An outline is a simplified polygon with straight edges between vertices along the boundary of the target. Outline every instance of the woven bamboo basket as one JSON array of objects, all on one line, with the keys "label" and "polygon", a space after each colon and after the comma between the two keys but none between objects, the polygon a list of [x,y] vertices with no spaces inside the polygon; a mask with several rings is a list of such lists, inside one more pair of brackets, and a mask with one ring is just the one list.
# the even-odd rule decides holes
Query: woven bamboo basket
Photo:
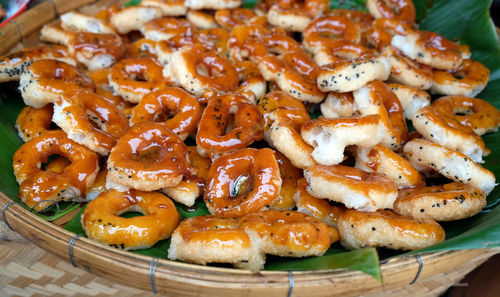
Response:
[{"label": "woven bamboo basket", "polygon": [[[150,296],[155,292],[169,296],[341,296],[400,296],[404,295],[421,296],[438,296],[494,254],[499,253],[500,249],[467,250],[430,253],[419,256],[395,258],[381,265],[383,280],[382,285],[369,275],[356,271],[339,270],[278,272],[266,271],[255,273],[233,269],[201,266],[153,258],[122,251],[76,235],[59,227],[72,217],[63,218],[60,222],[47,222],[16,204],[8,204],[13,201],[0,191],[0,209],[4,210],[0,218],[21,235],[8,230],[7,226],[0,222],[0,296],[54,296],[58,295],[97,296]],[[40,3],[16,18],[0,30],[0,54],[38,44],[38,31],[42,25],[51,21],[64,12],[75,9],[90,13],[116,2],[112,0],[51,0]]]}]

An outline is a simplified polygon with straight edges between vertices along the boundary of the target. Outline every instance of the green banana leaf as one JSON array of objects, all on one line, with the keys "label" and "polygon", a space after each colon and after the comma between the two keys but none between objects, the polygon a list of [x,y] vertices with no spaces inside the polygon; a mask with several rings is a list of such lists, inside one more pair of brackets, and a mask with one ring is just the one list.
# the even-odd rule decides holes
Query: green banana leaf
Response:
[{"label": "green banana leaf", "polygon": [[[405,253],[383,250],[378,251],[372,248],[353,251],[347,251],[338,244],[334,244],[324,256],[298,259],[273,257],[268,257],[265,270],[305,270],[328,269],[349,269],[362,271],[381,281],[379,258],[383,259],[397,256],[448,250],[500,247],[500,206],[500,189],[496,188],[488,197],[488,205],[481,213],[469,219],[442,224],[447,234],[447,240],[439,244],[421,250]],[[490,19],[488,10],[491,4],[491,0],[470,1],[466,0],[414,0],[417,11],[417,19],[420,24],[420,29],[438,32],[450,39],[470,45],[473,58],[485,64],[491,70],[491,80],[487,87],[478,97],[489,101],[500,109],[500,50],[495,28]],[[12,172],[12,156],[17,148],[22,144],[14,128],[15,119],[23,104],[18,94],[12,92],[5,94],[10,88],[4,85],[1,89],[0,107],[3,111],[3,115],[0,119],[0,157],[0,169],[0,190],[17,202],[18,187]],[[500,178],[500,133],[484,135],[486,146],[492,150],[491,155],[485,158],[486,162],[484,166]],[[152,248],[133,252],[166,259],[170,240],[163,240]],[[208,214],[206,207],[200,198],[193,209],[176,204],[182,218]],[[365,9],[363,0],[331,0],[332,7]],[[65,229],[81,235],[85,235],[80,223],[82,209],[78,215],[66,225]],[[245,1],[245,7],[253,7],[257,1]],[[131,0],[127,5],[137,5],[141,0]],[[54,216],[41,215],[44,219],[51,220]],[[123,216],[133,216],[137,214],[126,214]]]}]

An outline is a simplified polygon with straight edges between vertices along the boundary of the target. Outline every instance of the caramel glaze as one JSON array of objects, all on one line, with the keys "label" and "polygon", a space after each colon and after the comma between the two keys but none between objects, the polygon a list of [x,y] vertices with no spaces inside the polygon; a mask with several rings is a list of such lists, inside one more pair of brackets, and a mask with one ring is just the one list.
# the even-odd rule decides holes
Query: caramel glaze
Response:
[{"label": "caramel glaze", "polygon": [[108,158],[108,164],[113,163],[114,167],[108,167],[109,171],[114,170],[128,176],[128,179],[149,181],[153,182],[164,178],[166,179],[190,173],[191,167],[186,160],[187,152],[187,148],[180,138],[168,129],[166,125],[162,123],[148,122],[142,122],[130,128],[117,142]]},{"label": "caramel glaze", "polygon": [[329,11],[329,0],[306,0],[302,1],[294,0],[280,0],[275,2],[271,7],[276,7],[280,14],[285,15],[304,15],[312,19],[320,15]]},{"label": "caramel glaze", "polygon": [[53,111],[53,104],[49,104],[39,109],[28,106],[24,107],[19,114],[16,120],[16,127],[21,135],[24,141],[28,141],[32,139],[41,135],[41,134],[52,130],[51,127]]},{"label": "caramel glaze", "polygon": [[381,120],[391,133],[395,136],[394,140],[396,144],[401,144],[407,140],[407,133],[408,131],[402,106],[399,100],[392,90],[384,83],[381,81],[378,80],[371,82],[366,85],[369,89],[374,102],[381,107],[379,114],[381,116]]},{"label": "caramel glaze", "polygon": [[302,131],[315,129],[316,127],[321,126],[332,128],[351,127],[359,125],[377,125],[380,121],[380,115],[375,115],[359,116],[355,116],[347,118],[341,118],[327,119],[323,118],[310,120],[303,125],[301,129]]},{"label": "caramel glaze", "polygon": [[377,220],[383,220],[392,227],[394,231],[398,232],[402,237],[410,239],[412,238],[421,239],[430,239],[434,242],[437,243],[445,239],[445,232],[439,224],[430,219],[414,219],[410,217],[400,215],[392,210],[378,210],[375,212],[363,212],[352,209],[346,209],[342,214],[342,220],[343,220],[355,228],[358,226],[365,225]]},{"label": "caramel glaze", "polygon": [[355,22],[359,25],[362,32],[365,32],[371,27],[374,20],[373,16],[372,16],[368,13],[361,11],[352,10],[346,9],[332,9],[331,11],[326,14],[326,15],[331,16],[339,16],[344,17],[350,20]]},{"label": "caramel glaze", "polygon": [[124,134],[128,128],[128,121],[126,115],[119,109],[104,98],[94,93],[84,92],[78,92],[73,95],[62,99],[70,104],[62,110],[68,117],[71,124],[72,131],[86,136],[92,138],[92,142],[109,152],[116,144],[116,140]]},{"label": "caramel glaze", "polygon": [[[127,58],[129,59],[124,59],[115,64],[111,69],[109,75],[109,80],[115,82],[120,88],[126,92],[132,92],[138,94],[144,95],[151,92],[159,90],[166,87],[166,82],[163,76],[163,67],[156,61],[150,58]],[[143,78],[144,80],[139,80],[136,78]],[[124,99],[129,100],[126,95]]]},{"label": "caramel glaze", "polygon": [[235,27],[239,25],[249,25],[253,24],[258,25],[266,25],[268,18],[259,16],[252,10],[247,8],[235,8],[233,9],[223,9],[215,11],[215,19],[219,25],[228,30],[231,30]]},{"label": "caramel glaze", "polygon": [[156,48],[157,42],[149,39],[142,38],[127,45],[126,52],[126,57],[129,58],[151,58],[156,59],[157,57],[157,53]]},{"label": "caramel glaze", "polygon": [[326,53],[330,63],[335,63],[347,61],[351,62],[357,59],[374,59],[374,51],[368,48],[346,40],[340,40],[331,40],[323,42],[322,41],[321,50]]},{"label": "caramel glaze", "polygon": [[390,179],[383,175],[376,173],[370,173],[353,167],[349,167],[341,165],[326,166],[320,165],[315,165],[308,168],[308,171],[313,175],[321,176],[327,181],[337,184],[344,184],[349,187],[353,191],[358,192],[368,196],[371,191],[374,191],[382,193],[397,193],[397,187]]},{"label": "caramel glaze", "polygon": [[324,93],[318,89],[316,82],[319,68],[304,52],[300,51],[301,52],[289,52],[278,57],[273,55],[268,55],[262,58],[259,63],[267,68],[271,72],[280,74],[287,78],[287,83],[292,85],[295,90],[292,95],[296,98],[300,98],[302,94],[308,94],[319,97],[324,97]]},{"label": "caramel glaze", "polygon": [[[488,102],[482,99],[456,96],[445,96],[434,101],[432,105],[436,113],[442,116],[454,119],[463,125],[472,128],[477,134],[481,135],[487,132],[496,130],[500,124],[500,111]],[[464,113],[464,115],[458,114],[459,113]]]},{"label": "caramel glaze", "polygon": [[462,60],[462,56],[463,52],[469,52],[468,46],[464,45],[460,45],[454,42],[448,40],[444,37],[436,33],[427,31],[418,31],[418,41],[417,39],[418,44],[430,52],[433,57],[438,57],[444,60],[453,61],[453,64],[457,66],[456,68],[461,64]]},{"label": "caramel glaze", "polygon": [[113,34],[103,34],[84,32],[69,32],[70,36],[67,46],[71,49],[73,56],[77,57],[80,55],[88,59],[98,55],[102,55],[105,54],[113,56],[118,61],[124,57],[126,48],[120,36]]},{"label": "caramel glaze", "polygon": [[[183,51],[182,55],[186,63],[185,67],[192,76],[205,85],[207,85],[214,89],[221,91],[230,91],[235,90],[238,86],[238,74],[236,69],[228,59],[220,57],[213,51],[208,50],[201,45],[195,44],[187,51]],[[206,69],[206,73],[200,73],[198,70],[201,66]]]},{"label": "caramel glaze", "polygon": [[458,83],[459,87],[467,89],[474,89],[478,85],[485,85],[488,83],[490,71],[484,65],[479,62],[470,59],[462,60],[462,64],[456,69],[452,71],[440,70],[434,70],[433,74],[435,83],[439,84],[454,83]]},{"label": "caramel glaze", "polygon": [[141,122],[148,121],[163,120],[161,117],[168,118],[165,122],[168,129],[177,134],[180,138],[185,139],[191,133],[195,133],[202,114],[202,108],[196,98],[180,88],[174,87],[170,87],[165,89],[147,94],[143,98],[133,109],[133,114],[130,120],[132,125]]},{"label": "caramel glaze", "polygon": [[302,178],[297,181],[297,193],[295,198],[294,198],[297,204],[297,207],[300,212],[305,212],[310,214],[314,217],[330,226],[337,227],[337,221],[340,216],[346,207],[333,205],[329,203],[327,199],[323,199],[317,198],[309,194],[307,190],[308,184],[306,178]]},{"label": "caramel glaze", "polygon": [[194,29],[192,24],[188,20],[184,19],[171,17],[155,19],[144,24],[142,28],[143,34],[148,31],[152,30],[160,32],[165,35],[171,37],[184,35],[185,36],[189,36],[193,35]]},{"label": "caramel glaze", "polygon": [[310,23],[303,32],[305,41],[309,47],[316,47],[329,42],[333,39],[340,39],[349,41],[355,43],[359,43],[361,40],[361,30],[360,25],[344,16],[323,16]]},{"label": "caramel glaze", "polygon": [[[144,192],[133,190],[126,192],[119,192],[115,190],[111,190],[101,194],[95,199],[88,203],[81,217],[82,225],[88,237],[110,245],[119,248],[128,250],[146,248],[152,246],[159,241],[168,238],[179,223],[180,216],[174,204],[169,198],[162,194],[155,192]],[[128,218],[120,217],[120,215],[129,211],[141,212],[143,216]]]},{"label": "caramel glaze", "polygon": [[303,102],[299,100],[294,98],[287,94],[281,91],[275,91],[268,93],[257,101],[257,106],[264,119],[264,130],[268,132],[273,121],[270,117],[270,114],[277,109],[282,110],[286,114],[288,114],[288,118],[294,122],[300,123],[299,128],[300,131],[300,125],[309,120],[310,120],[310,116]]},{"label": "caramel glaze", "polygon": [[249,236],[243,231],[238,229],[238,220],[206,215],[208,216],[199,216],[190,218],[182,221],[177,229],[185,242],[200,242],[201,245],[206,246],[216,245],[225,247],[230,246],[235,246],[245,248],[249,248],[251,244]]},{"label": "caramel glaze", "polygon": [[485,199],[485,193],[481,189],[465,184],[453,182],[447,184],[429,187],[411,188],[403,189],[399,191],[399,194],[395,204],[403,202],[407,202],[413,200],[418,200],[426,196],[430,196],[442,200],[444,204],[453,203],[462,203],[466,200],[475,199]]},{"label": "caramel glaze", "polygon": [[92,90],[94,86],[91,79],[82,71],[76,67],[61,61],[53,60],[39,60],[32,63],[28,68],[33,77],[44,90],[52,93],[64,95],[72,94],[76,91],[85,90]]},{"label": "caramel glaze", "polygon": [[207,49],[214,52],[219,55],[223,56],[227,56],[228,50],[227,46],[230,34],[230,32],[222,28],[213,28],[211,29],[205,29],[196,31],[194,35],[193,41],[197,43],[201,44]]},{"label": "caramel glaze", "polygon": [[115,95],[112,91],[110,86],[108,76],[109,78],[110,68],[106,69],[101,69],[92,71],[88,73],[89,76],[93,82],[96,87],[95,94],[99,95],[105,99],[110,103],[115,106],[123,112],[128,116],[131,112],[133,107],[132,103],[125,101],[121,96]]},{"label": "caramel glaze", "polygon": [[413,167],[409,161],[399,155],[388,148],[381,145],[376,145],[368,152],[367,157],[369,159],[364,162],[367,167],[371,169],[375,172],[378,172],[378,168],[380,164],[380,160],[383,158],[393,166],[397,168],[397,172],[401,175],[414,187],[420,187],[425,186],[425,180],[423,176]]},{"label": "caramel glaze", "polygon": [[416,17],[416,10],[412,1],[410,0],[374,0],[375,4],[378,11],[382,17],[386,18],[397,19],[405,22],[409,24],[415,23]]},{"label": "caramel glaze", "polygon": [[[207,152],[212,157],[218,154],[232,151],[243,148],[254,142],[254,141],[263,139],[262,118],[256,106],[241,95],[216,95],[210,98],[200,121],[196,138],[197,145]],[[231,116],[235,109],[234,116],[234,123],[229,132],[226,132]]]},{"label": "caramel glaze", "polygon": [[[13,157],[13,163],[14,171],[17,180],[20,185],[20,193],[19,195],[26,204],[31,207],[42,201],[47,200],[59,201],[63,199],[65,191],[72,191],[75,196],[84,196],[86,188],[92,184],[98,171],[98,155],[85,147],[69,140],[64,132],[57,130],[44,133],[40,136],[29,141],[22,145],[16,152]],[[60,155],[72,162],[61,172],[45,171],[41,169],[41,164],[47,162],[50,155]],[[40,211],[53,203],[39,203],[35,209]]]},{"label": "caramel glaze", "polygon": [[[241,217],[247,214],[269,208],[279,196],[282,181],[280,175],[278,164],[274,155],[274,151],[270,149],[259,149],[245,148],[233,153],[223,155],[214,161],[209,172],[209,182],[204,197],[205,203],[212,214],[223,217]],[[245,177],[247,178],[245,186],[240,181]]]},{"label": "caramel glaze", "polygon": [[280,192],[278,198],[271,207],[274,209],[279,209],[277,210],[286,209],[292,209],[295,205],[293,197],[297,191],[297,180],[302,177],[302,170],[298,169],[297,167],[293,166],[289,159],[281,153],[276,151],[275,154],[276,160],[278,163],[280,172],[280,176],[282,181]]},{"label": "caramel glaze", "polygon": [[400,20],[391,18],[379,18],[374,21],[370,28],[366,33],[366,37],[368,44],[373,46],[379,50],[391,45],[392,37],[395,35],[400,35],[405,36],[412,31],[412,28],[404,22]]},{"label": "caramel glaze", "polygon": [[272,211],[267,211],[248,214],[239,220],[239,228],[248,232],[251,231],[256,233],[263,242],[261,248],[266,253],[271,253],[275,246],[280,247],[286,247],[290,254],[304,252],[315,249],[319,251],[324,252],[330,247],[331,243],[339,239],[339,234],[337,230],[326,225],[315,218],[306,214],[293,211]]}]

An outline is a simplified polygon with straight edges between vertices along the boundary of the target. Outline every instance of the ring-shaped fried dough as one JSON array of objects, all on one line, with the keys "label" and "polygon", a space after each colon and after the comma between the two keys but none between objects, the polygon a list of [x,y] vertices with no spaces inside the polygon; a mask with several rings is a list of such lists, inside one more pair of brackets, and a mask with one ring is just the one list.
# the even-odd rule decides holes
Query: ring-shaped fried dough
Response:
[{"label": "ring-shaped fried dough", "polygon": [[129,188],[145,191],[152,191],[179,184],[184,175],[190,174],[191,167],[187,161],[187,147],[177,135],[170,131],[164,123],[146,122],[142,122],[130,128],[118,141],[111,151],[107,163],[108,172],[106,188],[112,188],[123,191]]},{"label": "ring-shaped fried dough", "polygon": [[367,44],[374,47],[380,51],[387,47],[391,45],[391,42],[394,35],[404,36],[412,32],[412,27],[404,23],[403,21],[391,18],[379,18],[372,22],[370,27],[367,31],[365,36]]},{"label": "ring-shaped fried dough", "polygon": [[49,103],[55,103],[63,97],[73,93],[78,90],[90,90],[94,87],[92,81],[85,73],[74,66],[57,60],[39,60],[32,63],[21,76],[20,81],[19,88],[25,104],[39,109]]},{"label": "ring-shaped fried dough", "polygon": [[394,204],[394,210],[399,214],[416,218],[430,218],[437,221],[449,221],[458,220],[470,217],[476,214],[486,206],[486,197],[484,191],[472,186],[459,183],[449,183],[443,185],[428,187],[416,188],[412,188],[400,190],[398,198]]},{"label": "ring-shaped fried dough", "polygon": [[408,187],[420,187],[425,186],[425,179],[411,164],[408,160],[386,147],[380,144],[370,148],[357,148],[355,156],[356,162],[355,167],[368,172],[375,172],[380,173],[390,178],[398,187],[400,189]]},{"label": "ring-shaped fried dough", "polygon": [[338,39],[355,43],[356,44],[361,41],[361,30],[358,24],[343,16],[324,16],[316,19],[307,26],[303,33],[304,37],[304,46],[308,51],[313,52],[320,46],[325,43],[332,41],[332,39]]},{"label": "ring-shaped fried dough", "polygon": [[[155,192],[144,192],[132,190],[127,192],[121,192],[114,190],[100,194],[97,198],[88,203],[84,211],[81,216],[81,224],[86,234],[90,238],[109,245],[126,250],[144,249],[153,246],[159,241],[169,238],[174,229],[176,228],[179,222],[180,216],[174,204],[169,198],[162,194]],[[131,211],[138,212],[144,215],[130,218],[120,217],[120,215]]]},{"label": "ring-shaped fried dough", "polygon": [[163,67],[157,62],[151,58],[127,58],[129,59],[124,59],[113,65],[109,73],[109,83],[112,87],[115,93],[121,96],[126,100],[132,103],[139,103],[144,95],[161,89],[166,87],[166,80],[163,76]]},{"label": "ring-shaped fried dough", "polygon": [[215,18],[218,24],[225,29],[230,30],[239,25],[253,25],[251,24],[260,25],[264,25],[267,23],[267,19],[265,17],[259,16],[252,10],[247,8],[235,8],[233,9],[227,9],[217,10],[215,13]]},{"label": "ring-shaped fried dough", "polygon": [[295,206],[294,196],[297,191],[297,180],[302,177],[302,171],[293,165],[287,157],[280,152],[276,151],[275,156],[279,166],[280,174],[282,181],[281,187],[279,195],[277,199],[272,206],[271,209],[276,210],[285,210],[294,208]]},{"label": "ring-shaped fried dough", "polygon": [[197,28],[200,29],[213,29],[218,27],[218,24],[215,18],[213,10],[189,10],[186,15],[186,19],[193,25]]},{"label": "ring-shaped fried dough", "polygon": [[76,11],[71,11],[66,13],[65,13],[60,16],[61,22],[61,26],[64,30],[69,31],[110,34],[116,34],[115,29],[102,19],[82,14]]},{"label": "ring-shaped fried dough", "polygon": [[168,257],[172,260],[178,260],[205,265],[208,263],[231,263],[237,267],[254,271],[260,270],[264,265],[265,259],[263,254],[259,251],[255,242],[251,240],[246,232],[238,228],[238,220],[206,215],[194,217],[182,221],[172,235],[170,247],[168,251]]},{"label": "ring-shaped fried dough", "polygon": [[[20,186],[19,191],[19,195],[23,202],[38,211],[42,210],[56,202],[62,200],[85,201],[84,192],[94,181],[99,169],[98,163],[99,159],[98,155],[85,147],[69,139],[64,132],[57,130],[47,132],[23,144],[16,152],[13,157],[13,166],[16,179]],[[61,155],[71,162],[61,173],[41,169],[41,165],[46,162],[51,155]],[[52,200],[49,202],[42,202],[46,200]]]},{"label": "ring-shaped fried dough", "polygon": [[431,98],[427,92],[414,88],[400,84],[392,83],[386,84],[391,88],[392,92],[396,95],[400,102],[407,120],[411,120],[415,114],[420,109],[430,104]]},{"label": "ring-shaped fried dough", "polygon": [[216,10],[221,9],[229,9],[238,7],[242,5],[242,0],[223,0],[225,1],[217,0],[185,0],[183,5],[192,10],[212,9]]},{"label": "ring-shaped fried dough", "polygon": [[150,93],[144,96],[140,103],[133,108],[133,112],[130,121],[131,125],[146,121],[162,121],[166,117],[165,123],[168,129],[175,133],[182,139],[186,139],[189,134],[196,132],[197,126],[202,114],[202,108],[196,98],[182,89],[175,87],[171,87]]},{"label": "ring-shaped fried dough", "polygon": [[471,128],[463,125],[452,118],[447,118],[442,116],[434,110],[432,106],[429,105],[422,108],[415,114],[412,120],[413,125],[417,131],[426,139],[430,141],[465,154],[475,162],[482,163],[482,156],[486,154],[485,144],[481,137],[474,132]]},{"label": "ring-shaped fried dough", "polygon": [[130,6],[126,7],[121,7],[115,11],[112,11],[110,15],[110,22],[117,30],[121,34],[125,34],[135,30],[140,30],[141,26],[146,23],[152,20],[157,19],[163,16],[164,14],[162,9],[158,7],[152,6]]},{"label": "ring-shaped fried dough", "polygon": [[39,109],[28,106],[24,107],[19,114],[16,120],[16,124],[15,126],[18,132],[19,137],[25,142],[26,142],[41,135],[43,133],[50,131],[52,121],[53,109],[53,105],[49,104]]},{"label": "ring-shaped fried dough", "polygon": [[314,149],[311,155],[318,164],[327,165],[331,165],[338,164],[343,161],[345,148],[349,145],[355,145],[363,147],[371,147],[381,142],[384,132],[379,115],[368,115],[355,117],[345,118],[325,119],[323,118],[311,120],[305,123],[301,129],[301,134],[304,141]]},{"label": "ring-shaped fried dough", "polygon": [[476,187],[484,191],[486,195],[490,193],[495,186],[495,177],[493,173],[479,165],[475,163],[465,155],[459,152],[447,148],[424,139],[414,139],[404,145],[404,154],[416,169],[423,173],[427,170],[434,170],[444,176],[456,182],[462,183]]},{"label": "ring-shaped fried dough", "polygon": [[459,122],[463,125],[472,128],[476,134],[481,135],[491,132],[496,132],[500,124],[500,111],[487,101],[478,98],[474,98],[457,96],[445,96],[434,101],[432,105],[436,113],[453,119]]},{"label": "ring-shaped fried dough", "polygon": [[323,13],[329,11],[329,2],[326,0],[311,0],[299,1],[293,0],[291,1],[276,1],[269,9],[267,13],[267,21],[272,25],[291,31],[301,32],[308,26],[311,21],[315,19]]},{"label": "ring-shaped fried dough", "polygon": [[423,248],[440,242],[445,239],[445,231],[439,224],[429,218],[417,219],[400,215],[391,210],[378,210],[377,212],[367,213],[355,210],[345,210],[338,221],[338,227],[341,238],[341,244],[348,249],[358,249],[366,247],[383,247],[398,250],[413,250]]},{"label": "ring-shaped fried dough", "polygon": [[395,183],[387,177],[381,174],[368,172],[355,168],[341,165],[326,166],[320,165],[315,165],[308,168],[304,171],[304,176],[309,184],[308,192],[315,197],[327,199],[342,203],[349,208],[354,208],[361,211],[373,212],[379,209],[392,208],[398,194],[398,189]]},{"label": "ring-shaped fried dough", "polygon": [[269,209],[279,196],[282,182],[278,164],[274,155],[274,151],[267,148],[261,149],[245,148],[238,151],[224,155],[215,160],[212,165],[209,172],[209,180],[204,197],[205,202],[210,213],[216,216],[230,218],[241,217],[251,213]]},{"label": "ring-shaped fried dough", "polygon": [[146,23],[141,26],[141,32],[145,38],[151,40],[155,41],[166,40],[176,36],[182,35],[191,36],[193,33],[194,29],[192,25],[188,20],[184,19],[170,17],[168,18],[155,19]]},{"label": "ring-shaped fried dough", "polygon": [[344,93],[330,92],[323,103],[322,102],[320,106],[321,114],[326,118],[335,118],[355,116],[359,115],[359,113],[356,109],[354,105],[354,98],[351,92]]},{"label": "ring-shaped fried dough", "polygon": [[[226,95],[215,95],[208,99],[208,104],[204,110],[198,128],[196,139],[198,150],[202,156],[209,156],[213,158],[220,154],[233,151],[244,148],[257,140],[261,140],[263,137],[262,118],[257,107],[242,95],[232,94]],[[230,125],[231,114],[234,114],[234,120],[231,127]]]},{"label": "ring-shaped fried dough", "polygon": [[351,42],[347,40],[340,39],[338,40],[330,40],[323,42],[318,46],[314,50],[314,60],[318,66],[325,66],[325,65],[338,63],[340,62],[373,58],[374,56],[373,50],[358,44]]},{"label": "ring-shaped fried dough", "polygon": [[478,61],[467,59],[466,58],[458,68],[452,71],[435,70],[433,73],[433,84],[430,90],[432,94],[440,94],[458,96],[474,97],[482,91],[486,86],[489,80],[490,70]]},{"label": "ring-shaped fried dough", "polygon": [[115,145],[118,138],[125,134],[128,128],[128,120],[125,114],[108,100],[94,93],[86,92],[78,92],[71,96],[61,99],[54,106],[54,111],[52,119],[68,136],[72,140],[85,146],[101,155],[106,156]]},{"label": "ring-shaped fried dough", "polygon": [[140,2],[140,6],[151,7],[157,7],[161,9],[162,11],[163,16],[182,16],[186,14],[187,12],[187,7],[184,6],[184,0],[143,0]]},{"label": "ring-shaped fried dough", "polygon": [[288,257],[299,257],[323,255],[332,243],[339,239],[339,232],[334,228],[330,227],[311,216],[307,214],[294,211],[275,211],[271,210],[252,213],[240,218],[239,223],[239,229],[244,230],[250,237],[254,241],[259,243],[259,250],[264,253],[269,254]]},{"label": "ring-shaped fried dough", "polygon": [[398,50],[391,46],[387,46],[383,51],[381,55],[387,58],[390,64],[391,68],[390,80],[407,86],[416,88],[420,90],[427,90],[433,86],[433,71],[429,66],[421,64],[406,57]]},{"label": "ring-shaped fried dough", "polygon": [[381,18],[387,18],[400,20],[405,22],[410,25],[415,23],[416,17],[416,10],[414,5],[411,0],[367,0],[366,5],[371,15],[378,19]]}]

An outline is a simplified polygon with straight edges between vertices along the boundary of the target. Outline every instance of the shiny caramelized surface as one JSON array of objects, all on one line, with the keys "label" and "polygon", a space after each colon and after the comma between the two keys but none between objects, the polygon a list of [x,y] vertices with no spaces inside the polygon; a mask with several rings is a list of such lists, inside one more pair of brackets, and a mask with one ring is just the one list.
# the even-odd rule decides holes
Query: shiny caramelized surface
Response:
[{"label": "shiny caramelized surface", "polygon": [[310,46],[317,46],[331,41],[336,39],[340,39],[356,43],[359,43],[361,39],[361,30],[360,25],[343,16],[323,16],[310,23],[303,33],[304,34],[305,42]]},{"label": "shiny caramelized surface", "polygon": [[422,187],[418,188],[404,189],[400,190],[397,201],[401,202],[405,202],[413,200],[418,200],[426,196],[431,196],[437,199],[447,200],[450,202],[462,203],[466,199],[485,199],[485,193],[480,189],[473,186],[468,185],[460,183],[453,182],[442,185],[433,186],[429,187]]},{"label": "shiny caramelized surface", "polygon": [[276,6],[280,14],[286,14],[284,15],[293,14],[304,15],[309,17],[314,18],[324,12],[329,12],[329,1],[327,0],[280,0],[274,2],[277,3],[270,7]]},{"label": "shiny caramelized surface", "polygon": [[123,42],[120,36],[113,34],[101,34],[85,32],[71,32],[69,41],[68,46],[73,48],[74,52],[74,55],[81,54],[85,57],[92,57],[96,55],[106,54],[113,56],[117,60],[123,58],[125,54],[125,47]]},{"label": "shiny caramelized surface", "polygon": [[19,114],[16,120],[16,125],[26,140],[29,140],[51,130],[52,117],[53,113],[53,104],[49,104],[39,109],[28,106],[24,107]]},{"label": "shiny caramelized surface", "polygon": [[416,12],[414,4],[411,0],[375,0],[375,5],[379,12],[382,17],[396,19],[404,21],[409,24],[415,23],[416,16]]},{"label": "shiny caramelized surface", "polygon": [[374,21],[370,28],[366,33],[366,38],[369,44],[374,46],[380,50],[386,47],[391,45],[392,37],[395,35],[400,35],[404,36],[413,31],[411,27],[403,21],[391,18],[379,18]]},{"label": "shiny caramelized surface", "polygon": [[273,121],[270,117],[271,113],[276,110],[283,110],[284,115],[286,115],[292,122],[296,122],[302,124],[310,119],[310,116],[303,102],[290,96],[282,91],[274,91],[267,94],[256,102],[256,104],[264,120],[264,130],[268,131]]},{"label": "shiny caramelized surface", "polygon": [[[38,203],[45,200],[61,200],[58,194],[69,187],[76,188],[83,195],[87,186],[93,182],[96,173],[98,169],[98,155],[86,148],[68,139],[65,133],[59,130],[47,132],[23,144],[16,152],[13,157],[13,165],[15,174],[17,179],[20,184],[20,195],[28,206],[32,207]],[[41,169],[41,164],[47,162],[50,155],[59,155],[64,157],[72,163],[59,173]],[[44,208],[42,203],[36,208],[39,210]]]},{"label": "shiny caramelized surface", "polygon": [[361,116],[357,116],[346,118],[338,118],[328,119],[322,118],[311,120],[307,122],[303,125],[302,130],[311,130],[317,127],[339,128],[348,127],[352,127],[358,125],[377,125],[380,121],[380,115],[373,115]]},{"label": "shiny caramelized surface", "polygon": [[209,182],[204,197],[205,202],[212,214],[223,217],[240,217],[250,213],[258,211],[264,208],[269,208],[279,196],[282,181],[280,176],[279,167],[272,149],[259,149],[245,148],[233,153],[223,155],[214,161],[209,172]]},{"label": "shiny caramelized surface", "polygon": [[246,8],[235,8],[233,9],[223,9],[215,11],[215,18],[218,24],[224,28],[230,30],[239,25],[253,24],[260,25],[265,25],[267,22],[267,18],[264,16],[258,16],[253,10]]},{"label": "shiny caramelized surface", "polygon": [[439,84],[452,83],[456,84],[460,87],[464,88],[471,89],[475,88],[478,84],[487,84],[489,77],[490,72],[489,69],[479,62],[470,59],[462,60],[462,64],[456,69],[452,71],[440,70],[434,70],[434,79],[435,83]]},{"label": "shiny caramelized surface", "polygon": [[290,209],[294,207],[295,203],[293,197],[297,191],[297,180],[302,177],[302,170],[301,170],[294,166],[292,164],[288,158],[280,152],[276,151],[275,153],[275,157],[279,167],[280,175],[282,180],[281,189],[278,198],[274,203],[272,208],[281,209]]},{"label": "shiny caramelized surface", "polygon": [[251,244],[250,239],[244,231],[238,229],[238,221],[234,219],[222,218],[215,216],[196,216],[182,221],[177,230],[180,234],[185,242],[190,243],[195,242],[199,242],[205,245],[211,246],[228,247],[241,247],[248,248]]},{"label": "shiny caramelized surface", "polygon": [[48,47],[44,46],[29,48],[24,49],[18,52],[2,57],[0,64],[1,67],[15,67],[24,63],[29,63],[39,59],[49,58],[62,58],[70,56],[67,49],[63,46],[57,46]]},{"label": "shiny caramelized surface", "polygon": [[458,44],[450,41],[444,37],[436,33],[428,31],[418,31],[418,44],[430,52],[433,57],[436,56],[445,60],[451,61],[455,61],[458,67],[462,59],[462,53],[464,50],[464,48]]},{"label": "shiny caramelized surface", "polygon": [[339,240],[339,234],[337,230],[326,225],[315,218],[306,214],[293,211],[274,211],[269,211],[252,213],[242,217],[239,221],[239,228],[243,230],[256,232],[259,237],[270,244],[287,247],[291,252],[301,252],[316,249],[326,251],[333,242]]},{"label": "shiny caramelized surface", "polygon": [[[115,190],[111,190],[102,193],[95,199],[88,203],[81,217],[82,224],[88,236],[99,241],[125,249],[131,249],[151,246],[160,240],[168,238],[178,224],[180,217],[178,212],[174,204],[169,198],[162,194],[155,192],[144,192],[133,190],[126,192],[119,192]],[[120,215],[129,211],[135,211],[140,212],[144,215],[130,218],[120,217]]]}]

